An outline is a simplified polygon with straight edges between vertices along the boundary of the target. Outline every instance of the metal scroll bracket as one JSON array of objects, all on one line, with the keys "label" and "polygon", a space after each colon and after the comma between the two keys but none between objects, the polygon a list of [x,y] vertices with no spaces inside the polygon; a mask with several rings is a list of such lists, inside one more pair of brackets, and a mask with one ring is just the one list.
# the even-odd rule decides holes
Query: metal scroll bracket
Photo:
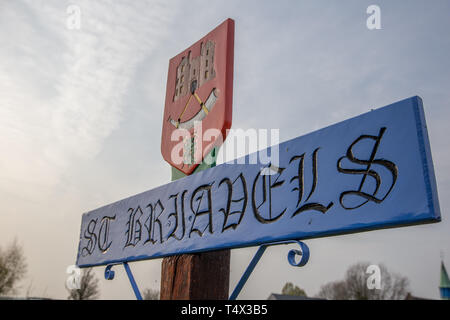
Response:
[{"label": "metal scroll bracket", "polygon": [[[240,293],[254,269],[258,263],[267,248],[267,247],[276,245],[289,244],[295,243],[299,244],[301,250],[297,250],[293,249],[289,251],[287,259],[291,266],[300,267],[304,266],[308,262],[310,254],[308,246],[304,243],[298,240],[287,240],[285,241],[281,241],[264,244],[260,246],[245,271],[228,300],[235,300]],[[143,300],[140,292],[131,270],[127,262],[122,262],[137,300]],[[114,280],[115,273],[111,268],[117,264],[109,264],[105,269],[105,279],[110,280]],[[296,262],[296,256],[301,256],[300,261]]]},{"label": "metal scroll bracket", "polygon": [[[130,282],[133,290],[138,301],[139,300],[143,300],[141,294],[134,278],[131,270],[127,262],[122,263],[125,269]],[[109,280],[113,280],[115,275],[115,273],[112,269],[112,267],[116,264],[111,264],[106,267],[105,272],[105,279]]]},{"label": "metal scroll bracket", "polygon": [[[304,266],[308,262],[310,253],[308,246],[304,243],[298,240],[288,240],[282,241],[269,243],[261,245],[258,249],[256,253],[242,276],[231,295],[230,294],[229,300],[235,300],[240,293],[245,284],[259,261],[267,248],[267,247],[276,245],[296,243],[300,245],[301,250],[297,250],[293,249],[289,251],[288,256],[288,261],[291,266],[300,267]],[[296,260],[296,256],[301,256],[299,263]]]}]

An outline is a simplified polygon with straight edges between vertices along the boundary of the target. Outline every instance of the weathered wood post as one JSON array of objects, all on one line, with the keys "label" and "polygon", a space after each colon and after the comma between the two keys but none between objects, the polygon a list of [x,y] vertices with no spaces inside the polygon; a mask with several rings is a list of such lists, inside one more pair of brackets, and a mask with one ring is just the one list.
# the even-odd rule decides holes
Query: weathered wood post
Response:
[{"label": "weathered wood post", "polygon": [[164,258],[162,263],[160,300],[187,300],[206,299],[223,300],[228,299],[230,264],[230,250],[224,250],[220,251],[215,251],[196,254],[186,254]]},{"label": "weathered wood post", "polygon": [[[193,300],[206,299],[223,300],[228,299],[229,289],[230,259],[230,250],[221,250],[195,254],[185,254],[168,257],[163,259],[161,269],[161,277],[160,300]],[[172,167],[172,181],[176,180],[184,176],[184,174]],[[193,172],[197,172],[215,166],[215,159],[213,164],[209,165],[203,163]],[[214,160],[217,154],[217,149],[213,149],[210,155]]]},{"label": "weathered wood post", "polygon": [[[161,149],[164,158],[172,167],[172,181],[215,166],[218,149],[225,139],[228,130],[231,126],[234,42],[234,20],[227,20],[189,48],[170,60],[169,67]],[[230,249],[209,252],[178,255],[164,258],[162,262],[160,300],[185,299],[227,299],[229,291]],[[182,142],[182,161],[174,161],[173,151],[180,142],[173,139],[174,132],[180,132],[179,137],[184,129],[185,135]],[[215,130],[217,134],[204,139],[202,134],[207,130]],[[203,161],[206,155],[209,161]]]}]

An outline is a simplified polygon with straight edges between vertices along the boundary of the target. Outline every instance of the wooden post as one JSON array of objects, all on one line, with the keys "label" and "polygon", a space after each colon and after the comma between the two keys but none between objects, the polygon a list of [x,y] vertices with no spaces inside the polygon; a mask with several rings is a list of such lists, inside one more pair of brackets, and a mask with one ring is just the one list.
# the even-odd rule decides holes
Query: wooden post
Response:
[{"label": "wooden post", "polygon": [[[228,19],[187,49],[170,60],[167,84],[161,144],[161,150],[163,157],[172,167],[172,181],[184,177],[185,173],[190,174],[215,166],[215,161],[218,149],[227,135],[227,129],[231,128],[232,116],[234,46],[234,20]],[[227,299],[229,286],[230,250],[174,256],[163,259],[162,265],[160,299]],[[174,148],[180,143],[172,137],[175,130],[182,128],[196,131],[195,123],[201,122],[201,127],[205,132],[210,129],[220,130],[221,135],[212,137],[207,141],[203,139],[202,133],[198,133],[201,138],[200,151],[209,148],[212,143],[216,146],[207,157],[213,156],[213,162],[204,161],[195,168],[189,166],[185,167],[172,159]],[[196,113],[188,107],[192,97],[198,103]],[[213,115],[208,115],[214,106]],[[188,109],[192,114],[184,114]]]},{"label": "wooden post", "polygon": [[[160,300],[198,300],[202,299],[223,300],[228,299],[229,289],[230,261],[230,250],[221,250],[194,254],[186,254],[168,257],[162,260],[161,275]],[[215,159],[210,166],[203,161],[192,174],[215,166],[218,149],[214,148],[209,155]],[[172,181],[176,180],[185,176],[182,172],[172,166]]]},{"label": "wooden post", "polygon": [[194,254],[186,254],[164,258],[162,264],[160,300],[196,300],[203,299],[224,300],[228,299],[230,266],[230,250],[217,251]]}]

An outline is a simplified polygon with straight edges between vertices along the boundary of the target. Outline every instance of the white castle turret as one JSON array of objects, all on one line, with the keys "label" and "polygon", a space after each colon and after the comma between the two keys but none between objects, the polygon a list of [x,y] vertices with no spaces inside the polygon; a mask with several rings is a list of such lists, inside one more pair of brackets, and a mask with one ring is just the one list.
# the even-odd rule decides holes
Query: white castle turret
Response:
[{"label": "white castle turret", "polygon": [[186,95],[190,92],[190,84],[196,79],[199,88],[206,82],[214,78],[215,77],[214,62],[215,43],[211,41],[207,41],[205,44],[201,44],[200,56],[191,58],[191,52],[190,50],[187,56],[183,57],[177,69],[176,76],[176,82],[174,96],[173,100],[175,101]]}]

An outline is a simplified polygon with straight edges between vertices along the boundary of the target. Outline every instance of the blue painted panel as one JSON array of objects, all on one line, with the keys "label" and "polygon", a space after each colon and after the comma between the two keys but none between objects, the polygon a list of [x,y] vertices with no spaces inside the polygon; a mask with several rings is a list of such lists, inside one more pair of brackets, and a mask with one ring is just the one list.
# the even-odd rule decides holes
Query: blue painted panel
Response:
[{"label": "blue painted panel", "polygon": [[[243,158],[246,164],[226,163],[86,213],[82,219],[77,265],[84,267],[111,263],[155,258],[178,254],[257,245],[278,240],[312,238],[440,221],[440,213],[431,154],[421,98],[413,97],[280,144],[279,149],[279,163],[263,163],[249,164],[252,154]],[[271,175],[265,175],[270,167]]]}]

